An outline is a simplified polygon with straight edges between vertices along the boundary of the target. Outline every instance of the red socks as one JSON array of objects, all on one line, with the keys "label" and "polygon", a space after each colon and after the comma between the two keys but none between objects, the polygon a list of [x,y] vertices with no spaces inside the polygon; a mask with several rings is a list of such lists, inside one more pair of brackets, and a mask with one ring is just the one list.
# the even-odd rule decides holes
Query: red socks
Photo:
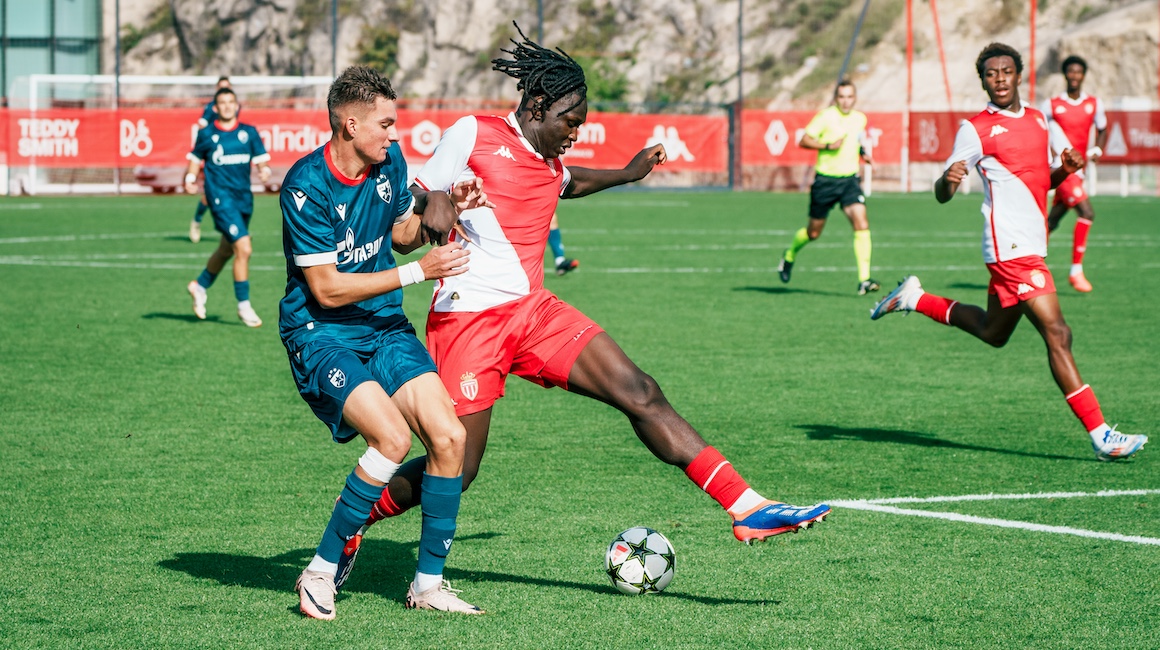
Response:
[{"label": "red socks", "polygon": [[916,308],[917,311],[942,324],[950,325],[950,316],[952,308],[958,303],[955,301],[928,293],[924,293],[919,299]]},{"label": "red socks", "polygon": [[1086,250],[1086,244],[1092,221],[1082,218],[1077,218],[1074,230],[1072,264],[1081,264]]},{"label": "red socks", "polygon": [[375,523],[385,518],[396,516],[405,512],[405,509],[396,504],[390,495],[389,489],[384,489],[381,496],[372,508],[368,521],[369,525]]},{"label": "red socks", "polygon": [[1084,384],[1080,389],[1066,396],[1066,400],[1073,412],[1089,433],[1106,423],[1097,399],[1089,385]]},{"label": "red socks", "polygon": [[715,448],[709,446],[702,450],[685,470],[687,477],[726,509],[733,505],[749,487],[743,478],[735,471],[730,462],[723,457]]}]

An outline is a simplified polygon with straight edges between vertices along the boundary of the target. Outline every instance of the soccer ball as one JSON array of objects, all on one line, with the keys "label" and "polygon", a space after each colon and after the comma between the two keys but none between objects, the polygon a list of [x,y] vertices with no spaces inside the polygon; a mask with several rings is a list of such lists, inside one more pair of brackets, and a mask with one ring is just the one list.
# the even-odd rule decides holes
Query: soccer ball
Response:
[{"label": "soccer ball", "polygon": [[666,588],[673,578],[675,569],[675,552],[670,541],[660,533],[646,527],[634,527],[620,533],[609,545],[606,555],[606,571],[614,587],[623,593],[631,595],[658,593]]}]

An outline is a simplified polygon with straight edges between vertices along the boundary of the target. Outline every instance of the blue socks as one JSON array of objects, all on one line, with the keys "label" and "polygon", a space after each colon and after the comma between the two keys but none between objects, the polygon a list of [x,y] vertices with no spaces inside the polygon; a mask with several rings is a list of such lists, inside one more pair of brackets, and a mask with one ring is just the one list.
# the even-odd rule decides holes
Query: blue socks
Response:
[{"label": "blue socks", "polygon": [[197,283],[204,289],[209,289],[214,282],[218,274],[210,273],[206,267],[197,278]]},{"label": "blue socks", "polygon": [[248,280],[244,281],[234,281],[234,289],[236,298],[239,303],[249,300],[250,288]]},{"label": "blue socks", "polygon": [[548,242],[555,258],[559,260],[565,256],[560,229],[550,229]]},{"label": "blue socks", "polygon": [[337,563],[348,538],[354,535],[366,521],[375,502],[379,499],[385,487],[372,485],[363,480],[353,471],[348,477],[317,550],[317,555],[328,562]]},{"label": "blue socks", "polygon": [[424,473],[421,488],[421,500],[422,524],[419,544],[417,573],[435,576],[441,576],[455,534],[457,517],[461,499],[463,476],[451,478],[435,476]]},{"label": "blue socks", "polygon": [[198,223],[201,223],[205,214],[208,210],[208,206],[205,204],[199,201],[195,212],[194,221]]}]

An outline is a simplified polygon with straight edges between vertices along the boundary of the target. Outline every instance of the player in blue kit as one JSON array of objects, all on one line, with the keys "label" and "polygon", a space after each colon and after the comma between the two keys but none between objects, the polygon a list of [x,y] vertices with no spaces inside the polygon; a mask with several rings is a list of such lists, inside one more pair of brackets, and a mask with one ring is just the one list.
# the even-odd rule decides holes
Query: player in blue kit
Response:
[{"label": "player in blue kit", "polygon": [[[201,194],[193,219],[190,223],[189,238],[192,243],[199,243],[201,238],[201,225],[205,212],[209,209],[205,196]],[[204,108],[201,117],[197,120],[198,130],[203,129],[216,120],[218,116],[215,100],[211,100]],[[227,76],[220,76],[217,82],[215,91],[224,88],[231,88],[231,82]],[[237,112],[240,116],[240,107]]]},{"label": "player in blue kit", "polygon": [[458,184],[451,192],[432,192],[417,200],[408,188],[407,167],[398,143],[396,95],[389,82],[369,67],[349,67],[333,83],[327,96],[332,140],[296,163],[285,178],[280,198],[288,282],[280,308],[280,331],[299,393],[331,431],[335,441],[345,443],[361,435],[368,448],[346,480],[315,555],[295,584],[303,615],[328,620],[335,618],[335,594],[346,578],[358,544],[347,547],[409,451],[413,430],[426,448],[429,458],[422,486],[422,519],[417,572],[406,594],[406,607],[477,614],[483,610],[460,599],[441,575],[454,535],[461,496],[465,433],[431,358],[402,311],[402,286],[464,273],[469,253],[457,242],[434,248],[419,260],[397,268],[392,250],[407,253],[425,243],[419,214],[427,210],[457,220],[457,210],[488,205],[479,180]]},{"label": "player in blue kit", "polygon": [[206,317],[207,291],[229,260],[234,257],[233,272],[238,316],[247,327],[258,327],[263,323],[251,306],[249,298],[248,263],[253,250],[248,228],[253,210],[253,197],[250,184],[251,164],[258,165],[260,181],[266,181],[270,177],[269,156],[256,129],[250,125],[240,123],[237,118],[238,102],[233,90],[222,87],[214,96],[219,118],[199,132],[192,152],[187,156],[190,161],[185,180],[185,190],[191,194],[196,191],[196,173],[204,160],[205,176],[205,193],[216,228],[222,235],[218,248],[213,252],[199,277],[187,285],[195,315],[203,321]]}]

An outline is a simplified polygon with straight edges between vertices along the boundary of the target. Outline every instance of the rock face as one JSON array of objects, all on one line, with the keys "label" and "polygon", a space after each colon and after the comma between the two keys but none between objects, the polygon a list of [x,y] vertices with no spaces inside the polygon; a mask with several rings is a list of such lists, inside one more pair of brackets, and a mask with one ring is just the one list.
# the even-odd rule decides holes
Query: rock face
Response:
[{"label": "rock face", "polygon": [[[605,96],[630,101],[730,103],[738,97],[738,2],[731,0],[545,0],[543,43],[561,47],[584,63],[592,85],[599,83]],[[372,3],[337,0],[339,17],[337,63],[338,70],[376,51],[402,94],[409,97],[514,99],[516,85],[490,68],[490,62],[516,33],[513,19],[535,40],[538,26],[537,0],[384,0]],[[331,0],[120,0],[139,35],[122,59],[125,74],[331,74]],[[1040,96],[1063,89],[1058,63],[1071,52],[1085,56],[1092,68],[1086,90],[1104,96],[1156,97],[1159,14],[1154,0],[1102,0],[1094,11],[1085,0],[1052,0],[1039,16],[1035,61]],[[863,2],[851,0],[830,25],[810,34],[787,16],[819,11],[805,0],[743,0],[743,89],[750,103],[763,96],[770,107],[813,108],[828,101],[829,86],[802,84],[821,56],[801,56],[830,29],[847,29]],[[973,66],[974,57],[987,41],[1001,40],[1028,52],[1026,3],[1014,0],[982,0],[978,2],[945,2],[938,5],[952,101],[956,108],[975,108],[984,99]],[[880,110],[901,110],[905,101],[905,25],[900,3],[879,2],[869,10],[898,12],[876,45],[857,51],[851,69],[863,105]],[[943,109],[947,102],[929,2],[915,0],[915,108]]]}]

